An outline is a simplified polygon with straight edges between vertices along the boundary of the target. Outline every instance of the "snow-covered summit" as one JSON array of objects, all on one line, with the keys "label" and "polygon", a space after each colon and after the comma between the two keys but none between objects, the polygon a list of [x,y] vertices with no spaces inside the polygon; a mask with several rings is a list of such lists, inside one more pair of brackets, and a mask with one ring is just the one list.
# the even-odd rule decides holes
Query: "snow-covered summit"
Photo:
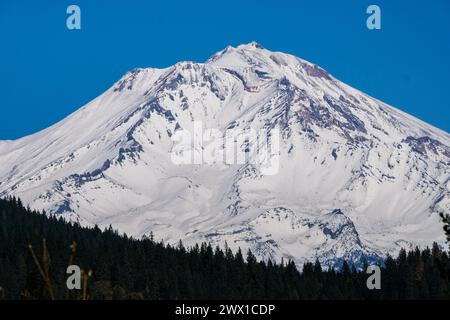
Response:
[{"label": "snow-covered summit", "polygon": [[[188,244],[206,240],[223,246],[225,240],[231,248],[250,248],[261,259],[293,259],[299,263],[317,258],[328,265],[339,265],[343,259],[357,261],[377,259],[402,247],[421,246],[444,240],[437,212],[450,209],[450,135],[340,82],[321,67],[291,55],[271,51],[254,42],[236,47],[228,46],[203,63],[181,62],[164,69],[140,68],[128,72],[108,90],[62,121],[42,131],[15,141],[0,141],[0,196],[17,195],[32,207],[79,221],[86,225],[112,226],[137,238],[153,232],[156,237],[172,243],[182,239]],[[172,137],[179,130],[192,130],[193,121],[201,121],[204,127],[217,129],[279,127],[281,131],[279,172],[271,176],[261,175],[253,164],[233,165],[175,165],[169,156],[174,146]]]}]

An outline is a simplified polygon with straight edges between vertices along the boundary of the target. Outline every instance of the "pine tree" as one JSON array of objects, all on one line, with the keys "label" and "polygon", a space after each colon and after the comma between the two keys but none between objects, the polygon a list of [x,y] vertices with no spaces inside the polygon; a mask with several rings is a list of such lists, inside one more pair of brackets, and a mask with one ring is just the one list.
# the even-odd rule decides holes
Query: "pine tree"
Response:
[{"label": "pine tree", "polygon": [[[387,257],[382,270],[382,290],[370,291],[366,288],[367,273],[356,270],[355,265],[344,262],[339,270],[323,267],[317,260],[313,263],[305,263],[301,273],[292,260],[278,264],[270,260],[266,263],[258,260],[250,250],[244,259],[240,248],[235,255],[227,245],[224,250],[205,243],[186,248],[181,242],[174,247],[160,242],[155,242],[151,236],[137,240],[121,235],[110,227],[105,230],[84,228],[77,223],[69,223],[56,216],[46,216],[23,207],[19,199],[12,198],[0,201],[0,286],[5,299],[49,299],[48,292],[27,248],[28,243],[34,245],[37,257],[42,258],[41,239],[46,238],[50,257],[49,273],[56,298],[66,298],[65,273],[71,254],[70,246],[74,241],[78,244],[73,262],[84,269],[93,268],[93,274],[88,290],[91,298],[106,299],[211,299],[215,298],[244,299],[397,299],[449,299],[450,260],[448,254],[435,243],[431,249],[409,251],[401,250],[397,258]],[[75,292],[67,297],[74,299],[81,294]]]},{"label": "pine tree", "polygon": [[443,221],[444,225],[444,227],[443,228],[447,238],[447,242],[448,240],[450,243],[450,214],[439,213]]}]

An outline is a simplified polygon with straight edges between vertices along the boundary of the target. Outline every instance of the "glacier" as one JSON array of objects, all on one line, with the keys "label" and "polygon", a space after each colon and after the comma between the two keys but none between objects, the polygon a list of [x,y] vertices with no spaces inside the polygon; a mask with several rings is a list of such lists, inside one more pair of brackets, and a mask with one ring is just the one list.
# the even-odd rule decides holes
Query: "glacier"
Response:
[{"label": "glacier", "polygon": [[[0,197],[16,196],[32,208],[88,226],[111,227],[136,238],[153,234],[156,239],[172,244],[182,240],[187,246],[206,241],[216,245],[251,251],[260,259],[278,261],[290,259],[299,264],[317,259],[324,265],[338,267],[345,260],[355,263],[377,261],[404,248],[422,247],[445,241],[438,213],[450,210],[450,135],[432,126],[341,82],[321,67],[289,54],[269,51],[255,42],[234,47],[229,46],[203,63],[184,61],[164,69],[138,68],[127,73],[108,90],[60,122],[38,133],[12,141],[0,141]],[[224,131],[230,128],[248,129],[281,128],[279,168],[275,175],[262,175],[254,164],[176,165],[170,157],[174,144],[172,137],[179,130],[193,130],[194,121],[200,121],[207,127]]]}]

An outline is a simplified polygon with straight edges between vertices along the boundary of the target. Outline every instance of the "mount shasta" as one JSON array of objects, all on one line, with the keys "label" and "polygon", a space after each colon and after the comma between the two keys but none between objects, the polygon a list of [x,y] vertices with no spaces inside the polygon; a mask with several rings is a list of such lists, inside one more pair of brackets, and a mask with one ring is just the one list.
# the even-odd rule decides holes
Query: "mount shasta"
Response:
[{"label": "mount shasta", "polygon": [[[343,83],[318,66],[291,55],[267,50],[256,42],[235,47],[230,46],[215,54],[205,63],[181,62],[164,69],[144,68],[130,71],[108,90],[62,121],[38,133],[13,141],[0,141],[0,197],[15,195],[32,208],[63,216],[84,225],[114,228],[135,237],[153,234],[156,239],[175,244],[181,239],[187,246],[204,241],[223,246],[226,242],[231,249],[250,249],[259,259],[292,259],[299,264],[317,259],[324,264],[338,267],[344,259],[360,264],[364,259],[376,260],[399,251],[401,247],[425,246],[445,241],[438,212],[450,210],[450,135]],[[205,128],[215,128],[224,131],[230,128],[280,128],[279,170],[275,175],[261,175],[254,164],[176,165],[171,161],[172,137],[178,130],[193,130],[193,121],[201,121]],[[248,140],[238,148],[245,149]]]}]

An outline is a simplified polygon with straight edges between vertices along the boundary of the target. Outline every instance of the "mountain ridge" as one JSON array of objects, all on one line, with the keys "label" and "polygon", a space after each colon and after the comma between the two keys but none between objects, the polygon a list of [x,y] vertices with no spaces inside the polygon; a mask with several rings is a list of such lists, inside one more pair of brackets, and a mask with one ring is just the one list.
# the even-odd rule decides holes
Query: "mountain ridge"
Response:
[{"label": "mountain ridge", "polygon": [[[342,83],[320,67],[288,54],[270,51],[255,42],[234,48],[230,46],[215,54],[204,63],[180,62],[165,69],[139,68],[128,72],[107,91],[62,121],[36,134],[17,140],[0,143],[0,196],[17,195],[34,208],[65,216],[87,225],[110,225],[137,237],[150,233],[167,241],[201,242],[205,239],[221,246],[226,241],[233,247],[251,248],[259,258],[278,260],[289,257],[298,263],[317,258],[323,263],[335,266],[345,259],[358,261],[366,257],[375,258],[396,253],[403,246],[426,245],[438,239],[439,222],[436,212],[450,209],[450,135],[407,114]],[[278,126],[281,130],[280,169],[276,176],[261,176],[253,164],[206,166],[174,166],[168,157],[174,145],[172,137],[179,130],[193,131],[193,121],[200,121],[208,128],[251,128],[258,129]]]}]

